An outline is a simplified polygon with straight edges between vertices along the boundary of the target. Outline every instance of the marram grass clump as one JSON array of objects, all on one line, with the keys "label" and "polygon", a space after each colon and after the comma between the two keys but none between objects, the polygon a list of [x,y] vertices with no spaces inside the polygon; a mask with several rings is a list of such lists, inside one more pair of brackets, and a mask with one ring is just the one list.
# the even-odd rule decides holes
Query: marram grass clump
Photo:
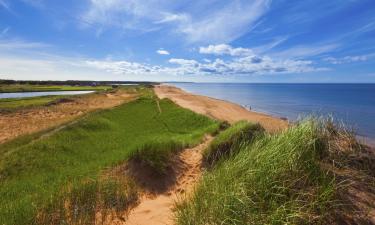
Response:
[{"label": "marram grass clump", "polygon": [[287,130],[280,134],[274,135],[265,135],[252,143],[242,146],[238,154],[224,161],[212,170],[206,173],[192,197],[184,200],[176,206],[176,217],[178,225],[232,224],[304,224],[319,223],[324,220],[333,204],[336,186],[335,179],[320,168],[319,162],[325,150],[320,138],[318,124],[312,121],[306,121]]},{"label": "marram grass clump", "polygon": [[253,124],[246,121],[241,121],[234,124],[225,130],[218,134],[207,149],[203,153],[204,162],[211,166],[220,160],[229,156],[237,153],[241,146],[246,145],[253,141],[257,137],[261,136],[265,130],[258,124]]},{"label": "marram grass clump", "polygon": [[138,191],[136,185],[131,180],[124,177],[106,177],[105,179],[95,180],[89,180],[82,182],[78,182],[74,184],[70,184],[54,196],[51,196],[49,204],[45,204],[43,208],[38,209],[37,215],[33,224],[44,224],[48,225],[67,224],[80,224],[84,225],[89,224],[103,224],[117,218],[125,218],[128,211],[138,203]]}]

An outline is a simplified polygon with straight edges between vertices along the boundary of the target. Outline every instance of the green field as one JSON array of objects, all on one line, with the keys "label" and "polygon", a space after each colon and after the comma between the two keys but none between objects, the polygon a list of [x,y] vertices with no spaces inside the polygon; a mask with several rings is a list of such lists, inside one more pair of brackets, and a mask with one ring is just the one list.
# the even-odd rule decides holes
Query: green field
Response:
[{"label": "green field", "polygon": [[56,91],[97,91],[108,90],[112,88],[109,86],[79,86],[59,85],[33,85],[21,84],[23,85],[17,84],[8,85],[6,84],[0,84],[0,93],[4,93],[23,92],[35,92]]},{"label": "green field", "polygon": [[[150,89],[139,89],[143,96],[138,99],[109,110],[93,113],[78,122],[50,135],[42,133],[26,136],[0,146],[0,224],[34,224],[38,223],[59,224],[67,223],[67,216],[77,218],[77,204],[79,209],[78,214],[85,215],[85,220],[80,217],[80,221],[90,221],[100,205],[109,208],[123,208],[135,201],[136,197],[136,192],[131,184],[124,185],[116,179],[102,181],[103,170],[111,168],[124,162],[130,157],[151,149],[157,154],[164,154],[181,148],[198,144],[205,133],[217,131],[218,126],[217,122],[177,106],[169,100],[157,100]],[[70,207],[71,212],[63,212]],[[159,101],[161,113],[156,102]]]}]

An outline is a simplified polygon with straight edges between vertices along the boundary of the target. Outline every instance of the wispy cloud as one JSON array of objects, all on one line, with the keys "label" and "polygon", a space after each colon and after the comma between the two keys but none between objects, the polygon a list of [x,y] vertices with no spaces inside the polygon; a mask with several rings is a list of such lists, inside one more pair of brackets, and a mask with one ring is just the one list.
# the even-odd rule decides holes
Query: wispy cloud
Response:
[{"label": "wispy cloud", "polygon": [[350,56],[340,57],[342,58],[328,57],[324,58],[323,60],[332,64],[342,64],[358,62],[363,62],[369,60],[369,58],[375,55],[375,54],[370,54],[368,55]]},{"label": "wispy cloud", "polygon": [[166,50],[162,49],[160,49],[156,51],[158,54],[163,55],[170,55],[170,52]]},{"label": "wispy cloud", "polygon": [[321,54],[331,52],[337,49],[340,45],[338,44],[315,44],[313,45],[303,45],[291,47],[287,49],[272,53],[273,54],[269,54],[274,57],[285,58],[303,58],[321,55]]},{"label": "wispy cloud", "polygon": [[21,40],[13,39],[0,39],[0,49],[3,50],[19,50],[38,49],[50,47],[50,45],[42,43],[36,42],[29,42]]},{"label": "wispy cloud", "polygon": [[0,33],[0,38],[2,38],[7,35],[10,29],[10,27],[7,27],[3,29]]},{"label": "wispy cloud", "polygon": [[10,12],[12,12],[12,11],[9,4],[6,0],[0,0],[0,9],[1,7]]},{"label": "wispy cloud", "polygon": [[[91,0],[89,9],[83,14],[82,18],[86,24],[94,24],[102,26],[114,26],[122,29],[155,30],[161,27],[168,28],[170,32],[182,35],[188,42],[223,43],[227,43],[239,37],[248,32],[257,21],[269,8],[271,0],[255,0],[251,2],[243,0],[231,1],[226,2],[219,7],[214,7],[210,5],[205,5],[211,10],[207,10],[203,13],[196,10],[197,7],[183,11],[178,10],[183,1],[177,1],[173,3],[164,0],[147,2],[147,4],[140,0],[133,0],[129,1],[119,0]],[[203,3],[191,3],[192,5]]]}]

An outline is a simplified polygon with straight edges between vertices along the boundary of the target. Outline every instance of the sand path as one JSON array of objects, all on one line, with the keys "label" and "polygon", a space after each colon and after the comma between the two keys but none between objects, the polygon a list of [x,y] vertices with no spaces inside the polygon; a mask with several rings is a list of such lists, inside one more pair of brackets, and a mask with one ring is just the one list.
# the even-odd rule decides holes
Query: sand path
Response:
[{"label": "sand path", "polygon": [[[159,181],[153,181],[152,175],[135,175],[139,182],[148,182],[145,186],[153,188],[153,194],[145,194],[141,199],[140,204],[131,211],[124,225],[174,225],[173,207],[178,200],[190,192],[201,176],[202,155],[202,151],[208,146],[213,137],[207,137],[203,143],[193,148],[184,150],[179,153],[172,164],[172,169],[168,173],[169,178],[166,185]],[[159,98],[169,98],[180,106],[216,119],[225,120],[232,123],[241,120],[247,120],[261,123],[268,131],[273,132],[280,131],[288,126],[287,122],[273,117],[258,113],[249,111],[238,105],[228,102],[207,97],[190,94],[183,91],[175,87],[163,85],[159,85],[154,88],[155,92]]]},{"label": "sand path", "polygon": [[[129,225],[174,225],[174,219],[173,210],[175,202],[193,190],[194,185],[200,178],[202,173],[201,169],[202,161],[202,151],[208,146],[212,139],[212,137],[205,137],[205,140],[199,145],[193,148],[183,149],[173,160],[171,171],[167,176],[174,176],[168,178],[170,182],[168,186],[157,190],[158,194],[145,194],[142,198],[140,204],[130,212],[126,221],[124,224]],[[147,181],[152,180],[150,177]]]},{"label": "sand path", "polygon": [[284,129],[288,127],[288,122],[281,119],[270,116],[260,113],[250,111],[239,105],[229,102],[204,96],[201,96],[188,93],[178,88],[171,86],[163,85],[159,85],[154,88],[155,92],[159,98],[168,98],[170,99],[182,107],[187,108],[197,113],[203,114],[213,118],[221,120],[225,120],[231,123],[241,120],[247,120],[253,122],[257,122],[261,124],[267,131],[272,132],[276,132]]},{"label": "sand path", "polygon": [[130,94],[122,90],[118,90],[112,93],[97,93],[81,96],[75,96],[68,101],[58,103],[54,105],[44,106],[27,109],[23,109],[8,113],[0,113],[0,144],[22,135],[29,134],[55,127],[68,123],[90,112],[97,110],[111,108],[119,105],[134,98],[135,94]]}]

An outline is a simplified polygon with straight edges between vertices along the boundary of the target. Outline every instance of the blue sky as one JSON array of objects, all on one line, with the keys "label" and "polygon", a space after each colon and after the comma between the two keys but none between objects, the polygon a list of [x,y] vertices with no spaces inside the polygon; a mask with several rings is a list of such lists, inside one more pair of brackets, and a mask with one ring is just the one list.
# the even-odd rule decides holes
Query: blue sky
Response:
[{"label": "blue sky", "polygon": [[23,79],[34,80],[38,79],[59,80],[74,79],[99,80],[203,81],[207,82],[375,82],[375,0],[369,0],[234,0],[230,1],[222,0],[190,1],[184,0],[48,0],[0,0],[0,79]]}]

